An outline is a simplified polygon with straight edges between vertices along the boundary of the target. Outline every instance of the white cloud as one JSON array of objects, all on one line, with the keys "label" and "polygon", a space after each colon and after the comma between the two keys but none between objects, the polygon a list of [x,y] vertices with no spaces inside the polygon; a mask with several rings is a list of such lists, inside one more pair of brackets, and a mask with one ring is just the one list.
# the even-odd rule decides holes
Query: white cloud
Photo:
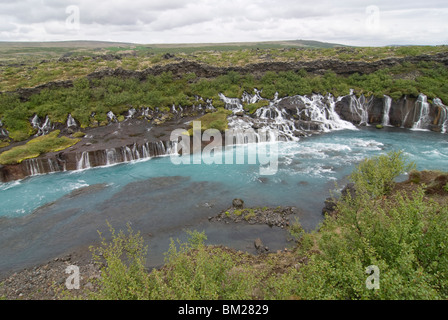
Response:
[{"label": "white cloud", "polygon": [[[338,2],[327,0],[304,1],[288,0],[277,1],[269,0],[226,1],[208,0],[155,0],[151,1],[135,0],[131,2],[124,0],[93,1],[89,0],[74,0],[67,2],[52,0],[43,0],[39,1],[27,0],[10,1],[0,0],[0,40],[32,40],[36,41],[51,40],[107,40],[144,43],[217,42],[253,41],[308,39],[356,45],[421,44],[443,44],[447,42],[447,29],[448,3],[438,0],[398,2],[378,0],[374,3],[378,11],[377,25],[373,28],[367,24],[372,22],[372,14],[366,11],[371,1],[347,0]],[[66,9],[68,5],[78,6],[80,14],[80,28],[76,30],[68,28],[65,22],[68,16]]]}]

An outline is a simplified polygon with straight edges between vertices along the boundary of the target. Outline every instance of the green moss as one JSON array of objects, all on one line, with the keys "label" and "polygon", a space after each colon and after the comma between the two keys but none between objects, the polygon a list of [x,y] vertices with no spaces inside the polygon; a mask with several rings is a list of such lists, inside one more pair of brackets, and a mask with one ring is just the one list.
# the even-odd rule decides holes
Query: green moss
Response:
[{"label": "green moss", "polygon": [[18,142],[23,141],[29,138],[30,136],[30,134],[26,132],[15,130],[14,131],[10,131],[9,136],[11,138],[15,141]]},{"label": "green moss", "polygon": [[[228,127],[228,123],[227,118],[232,112],[229,110],[222,109],[218,109],[218,110],[212,113],[208,113],[194,121],[201,121],[201,130],[202,132],[208,129],[216,129],[223,133]],[[189,135],[193,135],[193,127],[188,130]]]},{"label": "green moss", "polygon": [[244,219],[247,220],[248,220],[256,216],[255,210],[251,208],[247,209],[245,209],[244,215]]},{"label": "green moss", "polygon": [[29,141],[24,145],[18,146],[11,149],[0,154],[0,164],[16,164],[20,163],[24,160],[37,157],[42,154],[50,152],[55,152],[63,150],[75,144],[81,140],[79,139],[71,139],[67,137],[58,137],[60,131],[56,130],[47,135],[38,137]]},{"label": "green moss", "polygon": [[76,138],[80,138],[85,136],[85,133],[80,131],[74,133],[73,132],[72,137]]},{"label": "green moss", "polygon": [[244,106],[244,110],[250,113],[251,114],[255,113],[256,110],[262,107],[268,106],[269,105],[269,101],[267,100],[261,100],[253,104],[246,104],[248,105]]},{"label": "green moss", "polygon": [[9,141],[2,140],[4,141],[0,141],[0,148],[3,148],[9,146],[10,142],[9,144]]}]

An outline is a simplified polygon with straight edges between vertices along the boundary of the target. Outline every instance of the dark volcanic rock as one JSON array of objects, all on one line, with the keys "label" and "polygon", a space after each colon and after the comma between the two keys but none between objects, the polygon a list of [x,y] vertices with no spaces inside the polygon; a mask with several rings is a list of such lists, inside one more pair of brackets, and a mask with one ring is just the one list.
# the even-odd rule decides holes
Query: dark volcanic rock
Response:
[{"label": "dark volcanic rock", "polygon": [[270,226],[276,226],[282,228],[288,227],[290,225],[289,216],[298,214],[299,210],[294,207],[281,207],[281,206],[274,208],[265,207],[259,208],[261,207],[238,209],[233,206],[208,220],[213,221],[222,221],[227,223],[231,222],[236,223],[245,222],[251,224],[266,224]]},{"label": "dark volcanic rock", "polygon": [[244,201],[241,199],[234,199],[232,202],[233,208],[240,209],[242,209],[244,206]]}]

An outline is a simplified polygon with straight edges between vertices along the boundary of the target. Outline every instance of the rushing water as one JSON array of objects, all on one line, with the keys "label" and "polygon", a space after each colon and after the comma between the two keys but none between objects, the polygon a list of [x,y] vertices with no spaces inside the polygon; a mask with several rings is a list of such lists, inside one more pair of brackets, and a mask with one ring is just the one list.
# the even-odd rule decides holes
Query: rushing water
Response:
[{"label": "rushing water", "polygon": [[[336,182],[342,187],[346,177],[357,163],[366,157],[401,149],[418,165],[418,169],[433,169],[448,170],[448,143],[446,134],[408,130],[387,127],[381,130],[370,127],[365,127],[358,130],[343,130],[302,138],[298,141],[278,143],[278,171],[273,175],[260,176],[260,164],[248,164],[247,157],[243,164],[192,164],[174,165],[169,156],[85,170],[34,176],[20,181],[0,184],[0,271],[45,260],[72,249],[98,240],[97,230],[107,231],[106,220],[116,228],[125,228],[125,223],[130,222],[133,228],[141,232],[149,242],[150,265],[160,265],[163,261],[163,252],[167,251],[170,237],[184,239],[184,229],[204,230],[210,243],[219,243],[250,251],[253,249],[253,240],[259,236],[273,251],[287,246],[286,233],[267,226],[233,225],[209,222],[207,218],[230,206],[233,198],[242,198],[247,206],[294,206],[300,209],[299,220],[308,231],[316,228],[322,219],[321,208],[330,191],[336,189]],[[223,152],[246,156],[253,149],[246,146],[237,146]]]}]

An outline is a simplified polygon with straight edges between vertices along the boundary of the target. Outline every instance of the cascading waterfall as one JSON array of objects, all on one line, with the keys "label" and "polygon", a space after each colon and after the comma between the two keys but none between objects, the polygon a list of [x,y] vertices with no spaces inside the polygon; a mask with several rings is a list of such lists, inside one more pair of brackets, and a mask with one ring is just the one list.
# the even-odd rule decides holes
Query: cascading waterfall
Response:
[{"label": "cascading waterfall", "polygon": [[[272,131],[277,130],[279,134],[279,139],[289,141],[297,141],[308,132],[313,131],[326,132],[345,129],[356,130],[356,127],[351,123],[341,119],[335,110],[336,101],[333,96],[329,95],[325,96],[315,94],[310,97],[298,95],[294,97],[279,99],[277,94],[274,100],[270,102],[268,106],[261,107],[256,110],[253,117],[234,115],[229,117],[229,128],[240,131],[240,137],[235,133],[241,143],[247,138],[247,131],[253,128]],[[243,101],[252,102],[256,100],[254,97],[246,94]],[[257,141],[260,137],[256,134]],[[255,96],[259,95],[258,91]]]},{"label": "cascading waterfall", "polygon": [[390,124],[390,120],[389,115],[391,107],[392,102],[392,98],[386,95],[384,95],[384,108],[383,113],[382,126],[391,126]]},{"label": "cascading waterfall", "polygon": [[[427,96],[421,93],[418,97],[414,111],[414,124],[411,130],[426,130],[426,128],[425,128],[429,121],[429,104],[427,101]],[[417,113],[417,110],[419,110],[418,115],[417,121],[415,121]]]},{"label": "cascading waterfall", "polygon": [[448,127],[448,107],[443,104],[441,100],[442,99],[436,98],[433,101],[436,106],[440,107],[440,114],[438,124],[439,125],[441,129],[441,133],[447,133]]},{"label": "cascading waterfall", "polygon": [[115,122],[117,121],[117,117],[115,115],[112,111],[110,111],[107,113],[107,117],[110,122]]},{"label": "cascading waterfall", "polygon": [[40,118],[36,115],[35,114],[31,121],[31,126],[32,124],[33,128],[38,129],[36,136],[39,136],[44,135],[51,131],[51,129],[52,129],[50,120],[48,116],[45,117],[45,120],[43,124],[41,126],[41,123]]},{"label": "cascading waterfall", "polygon": [[29,159],[27,162],[27,167],[28,171],[31,176],[37,175],[41,173],[41,171],[39,168],[39,161],[38,163],[37,159]]},{"label": "cascading waterfall", "polygon": [[71,114],[69,114],[67,120],[67,128],[73,127],[77,127],[76,121],[74,119]]},{"label": "cascading waterfall", "polygon": [[126,146],[122,148],[122,152],[123,162],[126,162],[134,160],[134,158],[131,149],[127,146]]},{"label": "cascading waterfall", "polygon": [[9,136],[9,132],[1,127],[3,127],[3,124],[1,120],[0,121],[0,138],[5,138]]},{"label": "cascading waterfall", "polygon": [[222,101],[226,104],[226,109],[232,110],[234,114],[235,113],[240,112],[244,112],[243,106],[241,100],[238,98],[229,98],[224,95],[225,94],[219,93],[219,96]]},{"label": "cascading waterfall", "polygon": [[245,91],[242,96],[242,102],[253,104],[263,99],[260,95],[260,94],[262,91],[255,88],[254,90],[254,94],[252,95],[251,95]]},{"label": "cascading waterfall", "polygon": [[[311,99],[305,96],[297,96],[305,105],[307,107],[301,110],[297,107],[297,115],[304,120],[308,120],[318,125],[318,131],[328,132],[334,130],[341,130],[345,129],[356,130],[356,127],[351,123],[341,119],[335,110],[336,101],[332,95],[323,96],[318,94],[313,94]],[[311,128],[303,128],[302,129],[308,130]]]},{"label": "cascading waterfall", "polygon": [[110,149],[106,149],[106,165],[112,165],[117,163],[118,162],[116,149],[114,148]]},{"label": "cascading waterfall", "polygon": [[[372,104],[373,98],[368,99],[363,96],[357,98],[351,90],[350,95],[335,98],[330,94],[325,96],[318,94],[307,96],[298,95],[290,97],[278,98],[278,92],[271,101],[260,96],[261,91],[254,89],[254,95],[244,92],[241,99],[235,98],[229,98],[220,93],[220,98],[226,105],[226,109],[231,110],[233,114],[228,117],[228,123],[229,129],[234,129],[234,136],[239,143],[251,143],[252,136],[247,135],[249,131],[255,134],[255,142],[298,141],[301,137],[320,132],[328,132],[336,130],[358,130],[357,125],[368,125],[369,119],[374,123],[380,122],[384,126],[391,126],[390,121],[398,123],[401,119],[397,119],[396,105],[392,106],[392,98],[384,94],[382,109],[380,103]],[[133,161],[177,153],[177,141],[158,141],[130,145],[103,150],[87,151],[76,154],[75,159],[65,158],[63,153],[50,158],[29,159],[25,161],[24,171],[29,175],[41,174],[66,170],[66,165],[72,170],[75,166],[79,170],[104,165],[108,166],[123,162]],[[409,128],[412,124],[412,130],[433,130],[448,133],[448,109],[439,98],[434,98],[432,106],[424,94],[420,94],[414,106],[404,101],[401,114],[404,119],[401,126]],[[36,114],[30,121],[33,126],[39,129],[39,134],[43,134],[52,126],[47,116],[43,124]],[[269,101],[269,105],[260,107],[252,115],[244,111],[243,104],[253,104],[262,100]],[[66,121],[67,128],[77,126],[75,119],[69,114]],[[154,113],[149,109],[142,108],[137,112],[153,117]],[[172,110],[173,114],[182,114],[182,107],[173,105]],[[134,117],[137,113],[136,109],[130,109],[127,118]],[[8,134],[0,121],[0,136]],[[108,117],[109,121],[116,121],[116,116],[110,111]],[[437,116],[433,117],[434,113],[433,106],[437,107],[435,112]],[[212,101],[207,99],[207,105],[211,105]]]},{"label": "cascading waterfall", "polygon": [[30,176],[38,175],[48,173],[52,173],[56,172],[65,171],[65,165],[62,169],[57,160],[56,158],[41,159],[43,158],[31,158],[33,159],[29,159],[25,160],[26,167],[27,173]]},{"label": "cascading waterfall", "polygon": [[366,99],[362,94],[358,99],[356,96],[353,91],[354,90],[351,90],[350,95],[350,111],[354,114],[358,115],[360,119],[359,125],[365,124],[364,125],[368,126],[368,111],[370,107],[372,99],[372,98],[366,101]]},{"label": "cascading waterfall", "polygon": [[89,152],[87,151],[83,151],[81,155],[77,161],[77,170],[86,169],[90,168],[92,166],[90,165]]},{"label": "cascading waterfall", "polygon": [[0,136],[1,138],[6,137],[10,136],[9,135],[8,131],[2,128],[0,128]]},{"label": "cascading waterfall", "polygon": [[260,129],[265,130],[278,130],[281,137],[285,137],[286,140],[290,140],[294,141],[300,139],[294,133],[299,131],[295,126],[294,121],[287,118],[288,114],[284,108],[280,109],[276,103],[270,102],[269,106],[259,108],[254,114],[262,121],[263,125]]}]

